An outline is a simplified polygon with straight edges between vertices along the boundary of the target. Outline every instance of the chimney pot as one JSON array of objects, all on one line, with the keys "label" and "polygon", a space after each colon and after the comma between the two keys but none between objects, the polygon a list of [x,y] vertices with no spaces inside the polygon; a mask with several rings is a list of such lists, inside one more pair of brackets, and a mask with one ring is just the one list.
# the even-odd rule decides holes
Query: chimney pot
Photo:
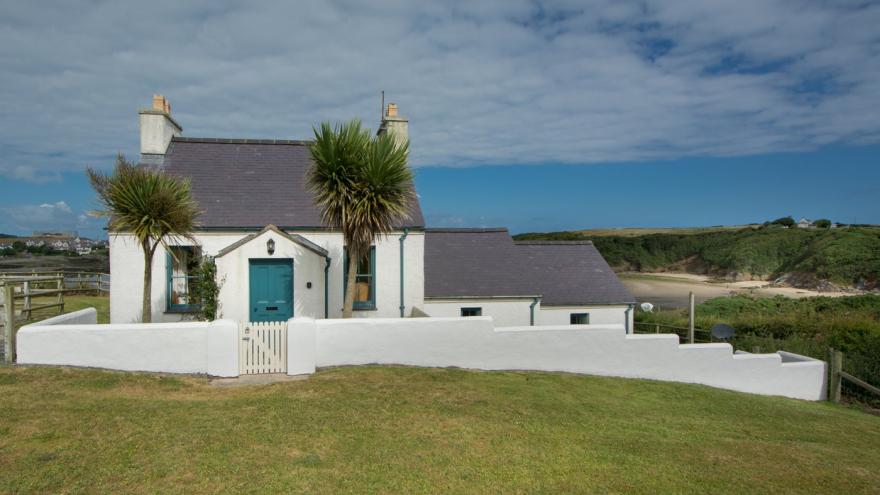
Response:
[{"label": "chimney pot", "polygon": [[153,94],[152,105],[153,110],[165,111],[165,100],[164,96],[157,94]]}]

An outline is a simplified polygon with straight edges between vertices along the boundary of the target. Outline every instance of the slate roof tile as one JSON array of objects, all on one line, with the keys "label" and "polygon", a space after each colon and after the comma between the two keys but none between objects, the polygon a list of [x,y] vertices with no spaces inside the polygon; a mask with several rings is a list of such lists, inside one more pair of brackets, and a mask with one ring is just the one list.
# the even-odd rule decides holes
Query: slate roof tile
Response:
[{"label": "slate roof tile", "polygon": [[506,229],[425,229],[425,297],[451,297],[525,296],[540,295],[544,306],[558,306],[600,304],[635,304],[635,299],[618,278],[590,241],[514,242]]},{"label": "slate roof tile", "polygon": [[[203,212],[198,220],[203,228],[240,228],[259,229],[270,224],[283,228],[325,228],[320,219],[320,214],[306,185],[306,173],[312,164],[307,141],[199,138],[174,137],[165,155],[163,168],[167,173],[190,178],[192,193]],[[399,227],[421,228],[425,225],[418,199],[410,207],[410,219]]]}]

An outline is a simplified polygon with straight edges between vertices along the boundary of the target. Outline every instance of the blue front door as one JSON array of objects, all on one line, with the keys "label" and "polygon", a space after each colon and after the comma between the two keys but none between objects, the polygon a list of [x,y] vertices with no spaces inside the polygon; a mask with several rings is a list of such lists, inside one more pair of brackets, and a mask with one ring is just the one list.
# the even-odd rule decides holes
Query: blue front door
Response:
[{"label": "blue front door", "polygon": [[250,321],[254,322],[265,321],[285,321],[293,317],[293,268],[291,259],[251,259],[249,269]]}]

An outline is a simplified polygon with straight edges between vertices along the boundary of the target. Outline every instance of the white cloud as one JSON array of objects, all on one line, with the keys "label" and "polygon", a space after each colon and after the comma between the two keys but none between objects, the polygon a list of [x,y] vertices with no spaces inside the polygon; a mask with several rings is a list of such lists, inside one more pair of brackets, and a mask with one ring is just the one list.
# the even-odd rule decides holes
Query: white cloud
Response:
[{"label": "white cloud", "polygon": [[84,230],[83,235],[89,235],[94,236],[94,232],[98,231],[103,224],[102,220],[88,216],[85,212],[75,212],[64,200],[53,203],[45,203],[37,205],[21,205],[0,208],[0,232],[9,233],[20,233],[27,234],[33,231],[70,230]]},{"label": "white cloud", "polygon": [[86,165],[109,166],[116,151],[137,152],[137,107],[147,105],[154,91],[167,95],[186,136],[304,138],[317,121],[358,117],[375,127],[380,89],[409,117],[415,164],[452,166],[557,162],[573,164],[693,156],[723,156],[809,149],[828,144],[874,144],[880,141],[880,123],[872,113],[880,104],[880,6],[874,3],[749,0],[738,1],[538,2],[500,0],[496,2],[313,2],[226,4],[219,2],[154,2],[149,9],[123,2],[83,5],[9,3],[0,22],[0,89],[5,116],[0,122],[0,174],[23,180],[49,180]]}]

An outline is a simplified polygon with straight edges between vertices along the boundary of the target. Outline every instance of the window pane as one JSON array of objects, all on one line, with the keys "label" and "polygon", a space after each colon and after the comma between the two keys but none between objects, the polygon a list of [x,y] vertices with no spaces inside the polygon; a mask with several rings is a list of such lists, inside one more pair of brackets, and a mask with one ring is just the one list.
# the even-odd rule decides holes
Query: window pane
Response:
[{"label": "window pane", "polygon": [[199,262],[201,250],[199,247],[191,246],[174,246],[170,248],[171,254],[170,259],[171,267],[170,274],[171,278],[170,283],[170,304],[173,306],[180,306],[193,304],[189,296],[189,291],[192,275]]},{"label": "window pane", "polygon": [[360,261],[358,265],[358,272],[357,270],[358,275],[371,275],[370,258],[369,253],[365,258]]},{"label": "window pane", "polygon": [[354,298],[355,302],[367,302],[372,301],[371,280],[371,276],[365,276],[359,275],[356,277],[355,290],[355,296]]},{"label": "window pane", "polygon": [[[355,309],[373,309],[375,306],[374,276],[375,278],[374,253],[375,247],[371,247],[370,250],[364,258],[358,261],[355,280],[354,295],[354,302]],[[347,280],[348,270],[350,261],[346,248],[343,276],[343,288],[344,294],[348,292]]]},{"label": "window pane", "polygon": [[476,308],[471,307],[473,308],[461,308],[461,316],[464,317],[481,316],[482,310],[482,309],[478,307]]},{"label": "window pane", "polygon": [[570,324],[575,325],[585,325],[589,324],[589,313],[574,313],[570,315]]}]

